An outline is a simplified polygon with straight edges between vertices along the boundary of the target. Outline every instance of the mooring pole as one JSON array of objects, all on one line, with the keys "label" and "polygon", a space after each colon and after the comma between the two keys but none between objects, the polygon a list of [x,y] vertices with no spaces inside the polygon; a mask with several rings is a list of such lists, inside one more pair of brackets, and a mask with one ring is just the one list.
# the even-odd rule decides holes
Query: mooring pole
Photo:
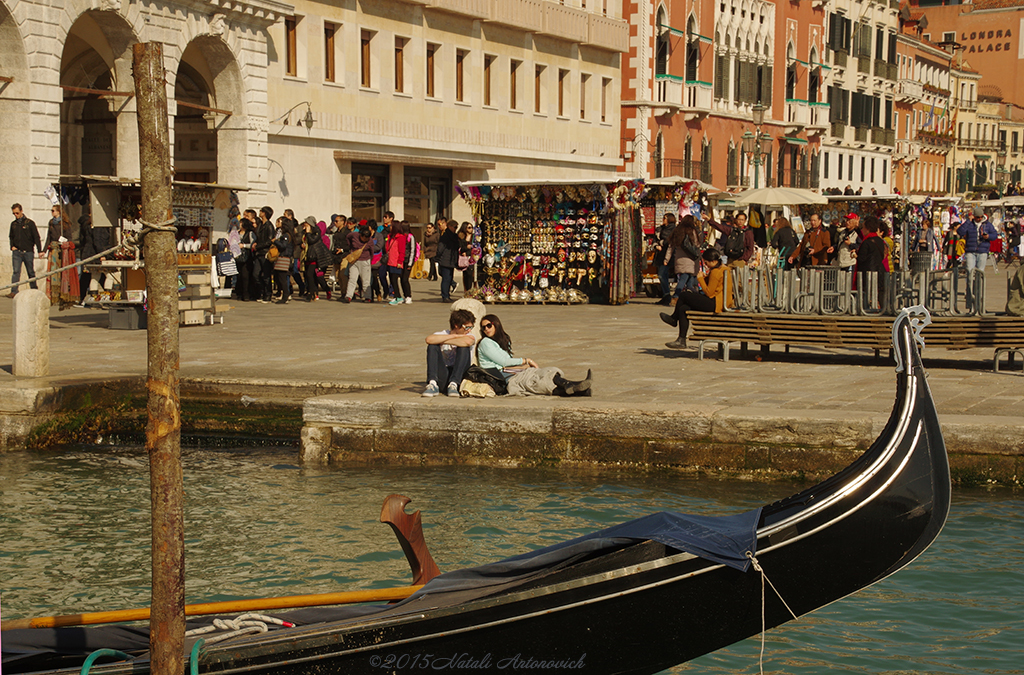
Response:
[{"label": "mooring pole", "polygon": [[182,674],[185,624],[184,599],[184,546],[183,479],[180,450],[179,358],[177,260],[174,233],[167,228],[172,216],[172,194],[166,85],[161,43],[138,43],[133,46],[133,70],[135,82],[141,170],[141,213],[144,231],[151,226],[166,228],[148,231],[143,240],[148,297],[148,356],[146,445],[150,461],[152,541],[152,588],[150,630],[151,672],[155,675],[178,675]]}]

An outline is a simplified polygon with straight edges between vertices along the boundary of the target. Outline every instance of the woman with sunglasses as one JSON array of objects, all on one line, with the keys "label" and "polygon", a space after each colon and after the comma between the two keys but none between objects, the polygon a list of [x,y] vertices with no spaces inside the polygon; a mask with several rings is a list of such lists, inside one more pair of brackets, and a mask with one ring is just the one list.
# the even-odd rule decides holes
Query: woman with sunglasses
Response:
[{"label": "woman with sunglasses", "polygon": [[517,357],[513,355],[511,339],[504,330],[499,318],[493,314],[487,314],[481,321],[481,330],[483,337],[477,347],[477,359],[480,367],[493,375],[502,377],[507,381],[508,395],[591,396],[591,384],[592,374],[588,369],[586,379],[579,381],[570,381],[564,378],[560,369],[552,367],[540,368],[536,362],[526,357]]}]

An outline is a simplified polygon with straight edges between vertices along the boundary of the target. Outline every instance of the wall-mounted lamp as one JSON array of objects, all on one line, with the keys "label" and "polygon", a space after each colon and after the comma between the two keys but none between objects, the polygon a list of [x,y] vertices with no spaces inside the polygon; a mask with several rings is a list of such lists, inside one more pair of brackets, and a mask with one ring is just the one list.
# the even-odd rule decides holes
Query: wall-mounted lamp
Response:
[{"label": "wall-mounted lamp", "polygon": [[272,124],[285,118],[293,111],[301,105],[307,105],[307,110],[300,122],[307,128],[307,133],[311,130],[315,122],[314,118],[311,111],[311,102],[307,101],[303,101],[292,106],[288,111],[277,118],[271,121]]}]

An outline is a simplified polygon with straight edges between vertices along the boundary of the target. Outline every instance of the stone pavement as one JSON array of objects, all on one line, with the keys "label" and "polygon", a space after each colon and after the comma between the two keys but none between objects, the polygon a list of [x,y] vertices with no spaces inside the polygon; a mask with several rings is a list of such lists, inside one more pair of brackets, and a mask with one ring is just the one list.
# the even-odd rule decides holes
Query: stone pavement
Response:
[{"label": "stone pavement", "polygon": [[[581,378],[589,368],[595,373],[592,399],[499,400],[506,405],[672,412],[700,407],[729,408],[767,417],[780,410],[836,420],[846,415],[884,419],[893,402],[894,366],[887,358],[875,359],[871,350],[795,348],[787,355],[778,346],[764,362],[755,360],[756,348],[745,355],[734,349],[728,363],[713,358],[697,361],[696,352],[671,350],[663,345],[674,338],[674,331],[657,319],[661,308],[645,297],[623,306],[493,305],[487,310],[498,314],[514,342],[514,353],[532,358],[542,366],[558,365],[570,379]],[[364,389],[356,395],[369,402],[399,401],[434,407],[469,405],[470,401],[419,398],[425,378],[425,335],[447,327],[448,306],[440,301],[437,284],[413,280],[414,303],[406,305],[292,301],[288,306],[221,301],[231,305],[222,324],[181,328],[181,378],[211,381],[268,380],[297,391]],[[1021,372],[992,373],[990,350],[947,351],[936,349],[925,353],[932,389],[944,422],[969,422],[972,428],[993,428],[1017,451],[1024,391]],[[146,331],[109,330],[106,310],[74,308],[63,312],[51,309],[51,379],[63,382],[128,375],[146,375]],[[47,383],[21,380],[10,375],[12,330],[0,330],[0,405],[20,390]],[[0,325],[10,325],[11,299],[0,299]],[[1005,277],[990,270],[990,287],[1003,288]]]}]

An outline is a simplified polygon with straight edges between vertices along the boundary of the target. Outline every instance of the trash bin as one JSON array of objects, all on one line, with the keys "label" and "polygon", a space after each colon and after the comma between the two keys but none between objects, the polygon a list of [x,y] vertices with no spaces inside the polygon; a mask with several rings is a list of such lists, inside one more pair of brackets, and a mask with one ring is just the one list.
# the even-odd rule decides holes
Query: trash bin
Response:
[{"label": "trash bin", "polygon": [[915,275],[927,272],[931,269],[931,253],[926,251],[916,252],[911,254],[911,273]]}]

